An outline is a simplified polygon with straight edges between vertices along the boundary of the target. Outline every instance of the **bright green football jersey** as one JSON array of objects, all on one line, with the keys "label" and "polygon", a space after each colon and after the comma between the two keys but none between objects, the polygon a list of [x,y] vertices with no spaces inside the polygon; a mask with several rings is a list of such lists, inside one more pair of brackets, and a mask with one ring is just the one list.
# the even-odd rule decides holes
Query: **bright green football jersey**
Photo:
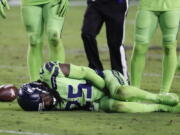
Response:
[{"label": "bright green football jersey", "polygon": [[85,80],[72,79],[64,76],[59,66],[59,63],[52,62],[48,62],[42,69],[42,72],[40,73],[40,77],[42,81],[46,82],[52,89],[56,89],[63,100],[63,104],[62,102],[58,107],[59,109],[64,110],[83,109],[94,110],[98,110],[99,106],[98,100],[99,101],[104,95],[104,93],[100,90],[89,83]]},{"label": "bright green football jersey", "polygon": [[158,11],[163,11],[176,10],[180,10],[180,0],[140,0],[139,9],[145,10]]}]

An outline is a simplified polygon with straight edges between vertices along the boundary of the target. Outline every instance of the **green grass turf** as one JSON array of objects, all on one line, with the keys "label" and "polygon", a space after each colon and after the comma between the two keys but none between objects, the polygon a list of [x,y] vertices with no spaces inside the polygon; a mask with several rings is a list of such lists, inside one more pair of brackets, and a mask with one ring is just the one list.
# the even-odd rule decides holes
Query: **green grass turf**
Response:
[{"label": "green grass turf", "polygon": [[[180,129],[180,114],[160,113],[134,114],[103,113],[93,112],[85,112],[81,111],[69,112],[24,112],[20,109],[15,101],[12,103],[0,103],[0,130],[13,130],[21,132],[29,132],[44,133],[56,135],[133,135],[179,135]],[[27,44],[28,42],[26,33],[21,21],[20,12],[20,8],[11,8],[11,10],[7,12],[7,19],[5,20],[0,19],[0,52],[1,56],[0,63],[0,84],[11,83],[15,84],[19,87],[21,84],[29,81],[27,70],[26,60]],[[63,35],[63,40],[66,51],[66,61],[69,63],[73,63],[79,65],[87,65],[87,61],[84,52],[82,42],[80,36],[80,31],[82,23],[83,14],[85,7],[71,7],[66,17]],[[154,92],[158,92],[161,81],[162,50],[152,50],[148,52],[147,63],[145,73],[151,73],[160,75],[158,76],[143,76],[142,88]],[[133,45],[133,31],[136,7],[131,7],[127,18],[126,31],[126,45]],[[103,29],[98,37],[99,48],[101,48],[101,59],[106,69],[110,68],[109,63],[109,58],[106,43],[104,27]],[[172,92],[177,92],[180,96],[180,80],[179,73],[177,73],[172,86]],[[159,28],[153,39],[151,44],[159,46],[161,45],[161,36]],[[46,62],[48,59],[47,52],[47,42],[45,39],[45,44],[44,53]],[[131,50],[127,50],[127,55],[128,65],[130,65]],[[0,133],[0,135],[12,135],[8,133]],[[177,44],[180,44],[179,40]]]}]

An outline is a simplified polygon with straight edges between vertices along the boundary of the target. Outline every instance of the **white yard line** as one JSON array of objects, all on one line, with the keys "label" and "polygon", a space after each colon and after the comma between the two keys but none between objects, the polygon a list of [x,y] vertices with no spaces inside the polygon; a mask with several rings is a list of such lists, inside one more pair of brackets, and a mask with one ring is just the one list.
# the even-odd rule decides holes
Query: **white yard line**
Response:
[{"label": "white yard line", "polygon": [[[50,134],[46,134],[46,133],[33,133],[33,132],[15,131],[15,130],[0,130],[0,133],[9,133],[9,134],[20,134],[20,135],[50,135]],[[52,135],[52,134],[51,134]]]}]

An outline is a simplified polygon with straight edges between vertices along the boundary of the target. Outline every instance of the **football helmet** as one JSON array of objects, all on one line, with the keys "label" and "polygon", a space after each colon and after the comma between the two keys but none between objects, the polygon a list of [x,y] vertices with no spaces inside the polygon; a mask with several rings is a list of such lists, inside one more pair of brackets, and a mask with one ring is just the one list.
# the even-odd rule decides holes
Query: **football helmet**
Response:
[{"label": "football helmet", "polygon": [[[51,95],[49,91],[51,90],[46,83],[40,81],[37,81],[33,82],[22,85],[23,86],[19,89],[18,96],[17,100],[19,105],[21,106],[23,110],[28,111],[34,111],[51,110],[54,106],[55,98]],[[45,97],[49,97],[50,100],[48,105],[46,105],[46,103],[43,98]]]}]

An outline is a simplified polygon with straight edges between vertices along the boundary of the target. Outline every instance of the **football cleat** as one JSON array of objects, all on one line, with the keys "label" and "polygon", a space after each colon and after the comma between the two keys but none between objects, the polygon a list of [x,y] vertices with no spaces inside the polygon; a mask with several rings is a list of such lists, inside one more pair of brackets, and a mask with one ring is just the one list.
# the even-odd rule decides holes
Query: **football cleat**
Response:
[{"label": "football cleat", "polygon": [[160,93],[160,95],[159,93],[157,97],[158,99],[158,103],[161,104],[173,106],[177,105],[179,102],[179,98],[177,94],[173,93]]}]

